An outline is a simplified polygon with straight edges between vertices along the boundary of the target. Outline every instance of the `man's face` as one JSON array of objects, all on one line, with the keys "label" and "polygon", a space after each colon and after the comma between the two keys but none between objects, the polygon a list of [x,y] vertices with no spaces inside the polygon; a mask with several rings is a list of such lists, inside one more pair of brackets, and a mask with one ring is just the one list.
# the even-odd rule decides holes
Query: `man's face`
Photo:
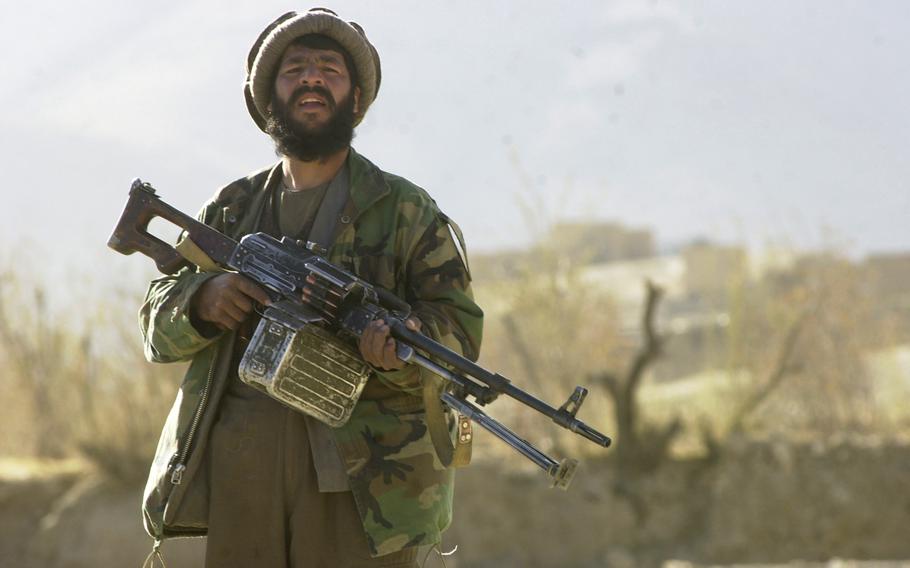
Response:
[{"label": "man's face", "polygon": [[[328,122],[337,107],[337,103],[351,94],[352,87],[350,75],[342,55],[336,51],[317,49],[293,44],[285,51],[277,73],[274,92],[276,97],[287,107],[289,115],[307,129],[317,129]],[[359,99],[359,93],[354,92],[354,97]],[[355,99],[355,112],[357,103]]]},{"label": "man's face", "polygon": [[310,161],[328,156],[347,147],[353,136],[353,125],[359,101],[359,89],[352,88],[351,79],[343,55],[335,51],[292,45],[285,51],[276,76],[266,131],[274,138],[279,153],[294,156],[304,161]]}]

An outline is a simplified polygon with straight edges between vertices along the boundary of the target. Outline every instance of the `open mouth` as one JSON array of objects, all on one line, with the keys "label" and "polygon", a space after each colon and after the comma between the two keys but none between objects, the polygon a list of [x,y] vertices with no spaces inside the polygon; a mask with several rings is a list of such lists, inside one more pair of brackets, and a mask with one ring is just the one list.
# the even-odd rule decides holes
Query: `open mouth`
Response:
[{"label": "open mouth", "polygon": [[327,105],[325,100],[320,97],[312,95],[304,95],[298,99],[297,106],[307,110],[313,110],[326,107]]}]

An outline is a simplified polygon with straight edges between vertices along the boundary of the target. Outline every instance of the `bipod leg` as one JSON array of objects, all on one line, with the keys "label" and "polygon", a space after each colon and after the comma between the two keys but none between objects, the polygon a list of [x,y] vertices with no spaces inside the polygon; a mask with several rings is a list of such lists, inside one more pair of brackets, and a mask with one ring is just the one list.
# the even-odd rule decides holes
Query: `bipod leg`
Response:
[{"label": "bipod leg", "polygon": [[502,440],[543,469],[551,479],[551,486],[566,490],[574,477],[578,464],[577,460],[567,458],[559,462],[554,460],[472,404],[445,391],[441,396],[441,400],[447,405],[470,419]]}]

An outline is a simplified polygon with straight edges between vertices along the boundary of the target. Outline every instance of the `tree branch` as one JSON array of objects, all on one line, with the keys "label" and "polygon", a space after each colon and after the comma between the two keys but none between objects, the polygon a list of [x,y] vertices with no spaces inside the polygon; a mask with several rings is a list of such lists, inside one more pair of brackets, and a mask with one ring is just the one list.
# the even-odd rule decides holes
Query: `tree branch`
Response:
[{"label": "tree branch", "polygon": [[746,421],[768,398],[779,387],[794,368],[792,358],[805,324],[810,316],[816,312],[818,305],[814,305],[804,309],[800,314],[789,326],[778,348],[778,354],[774,368],[767,379],[745,400],[741,404],[734,414],[730,428],[730,433],[742,432]]},{"label": "tree branch", "polygon": [[[611,374],[603,373],[596,376],[596,380],[605,386],[613,400],[616,413],[617,457],[621,467],[627,467],[649,451],[641,445],[637,397],[640,386],[647,368],[662,352],[663,339],[658,335],[655,328],[656,310],[663,293],[662,289],[649,280],[646,284],[647,292],[644,311],[642,317],[642,326],[644,341],[626,372],[621,380]],[[663,436],[647,437],[660,445],[659,451],[665,451],[670,441],[678,431],[678,426],[669,428]]]}]

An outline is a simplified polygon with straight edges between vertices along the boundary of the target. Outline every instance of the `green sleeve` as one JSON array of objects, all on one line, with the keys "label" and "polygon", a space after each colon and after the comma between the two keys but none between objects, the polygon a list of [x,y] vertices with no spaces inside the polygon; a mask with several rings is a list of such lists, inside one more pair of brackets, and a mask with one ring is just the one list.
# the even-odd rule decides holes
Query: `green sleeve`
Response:
[{"label": "green sleeve", "polygon": [[[149,361],[164,363],[189,360],[197,353],[218,339],[223,333],[202,333],[192,324],[189,311],[192,297],[202,284],[220,273],[214,272],[200,272],[194,267],[185,267],[174,275],[167,275],[152,281],[148,288],[145,299],[139,313],[139,322],[142,335],[145,355]],[[213,203],[208,203],[196,218],[210,225],[218,206]]]},{"label": "green sleeve", "polygon": [[[447,219],[442,214],[436,214],[421,236],[406,262],[406,289],[405,298],[412,306],[414,315],[422,322],[422,333],[438,342],[472,360],[478,359],[482,336],[483,312],[473,299],[468,268],[452,237]],[[402,390],[417,391],[421,382],[416,378],[417,367],[410,366],[402,370],[378,373],[383,381]]]},{"label": "green sleeve", "polygon": [[213,336],[204,336],[191,324],[189,312],[192,296],[204,282],[219,273],[198,273],[189,268],[185,268],[173,276],[167,276],[152,281],[139,314],[140,328],[142,332],[145,356],[149,361],[163,363],[189,360],[197,353],[215,341],[221,334]]}]

